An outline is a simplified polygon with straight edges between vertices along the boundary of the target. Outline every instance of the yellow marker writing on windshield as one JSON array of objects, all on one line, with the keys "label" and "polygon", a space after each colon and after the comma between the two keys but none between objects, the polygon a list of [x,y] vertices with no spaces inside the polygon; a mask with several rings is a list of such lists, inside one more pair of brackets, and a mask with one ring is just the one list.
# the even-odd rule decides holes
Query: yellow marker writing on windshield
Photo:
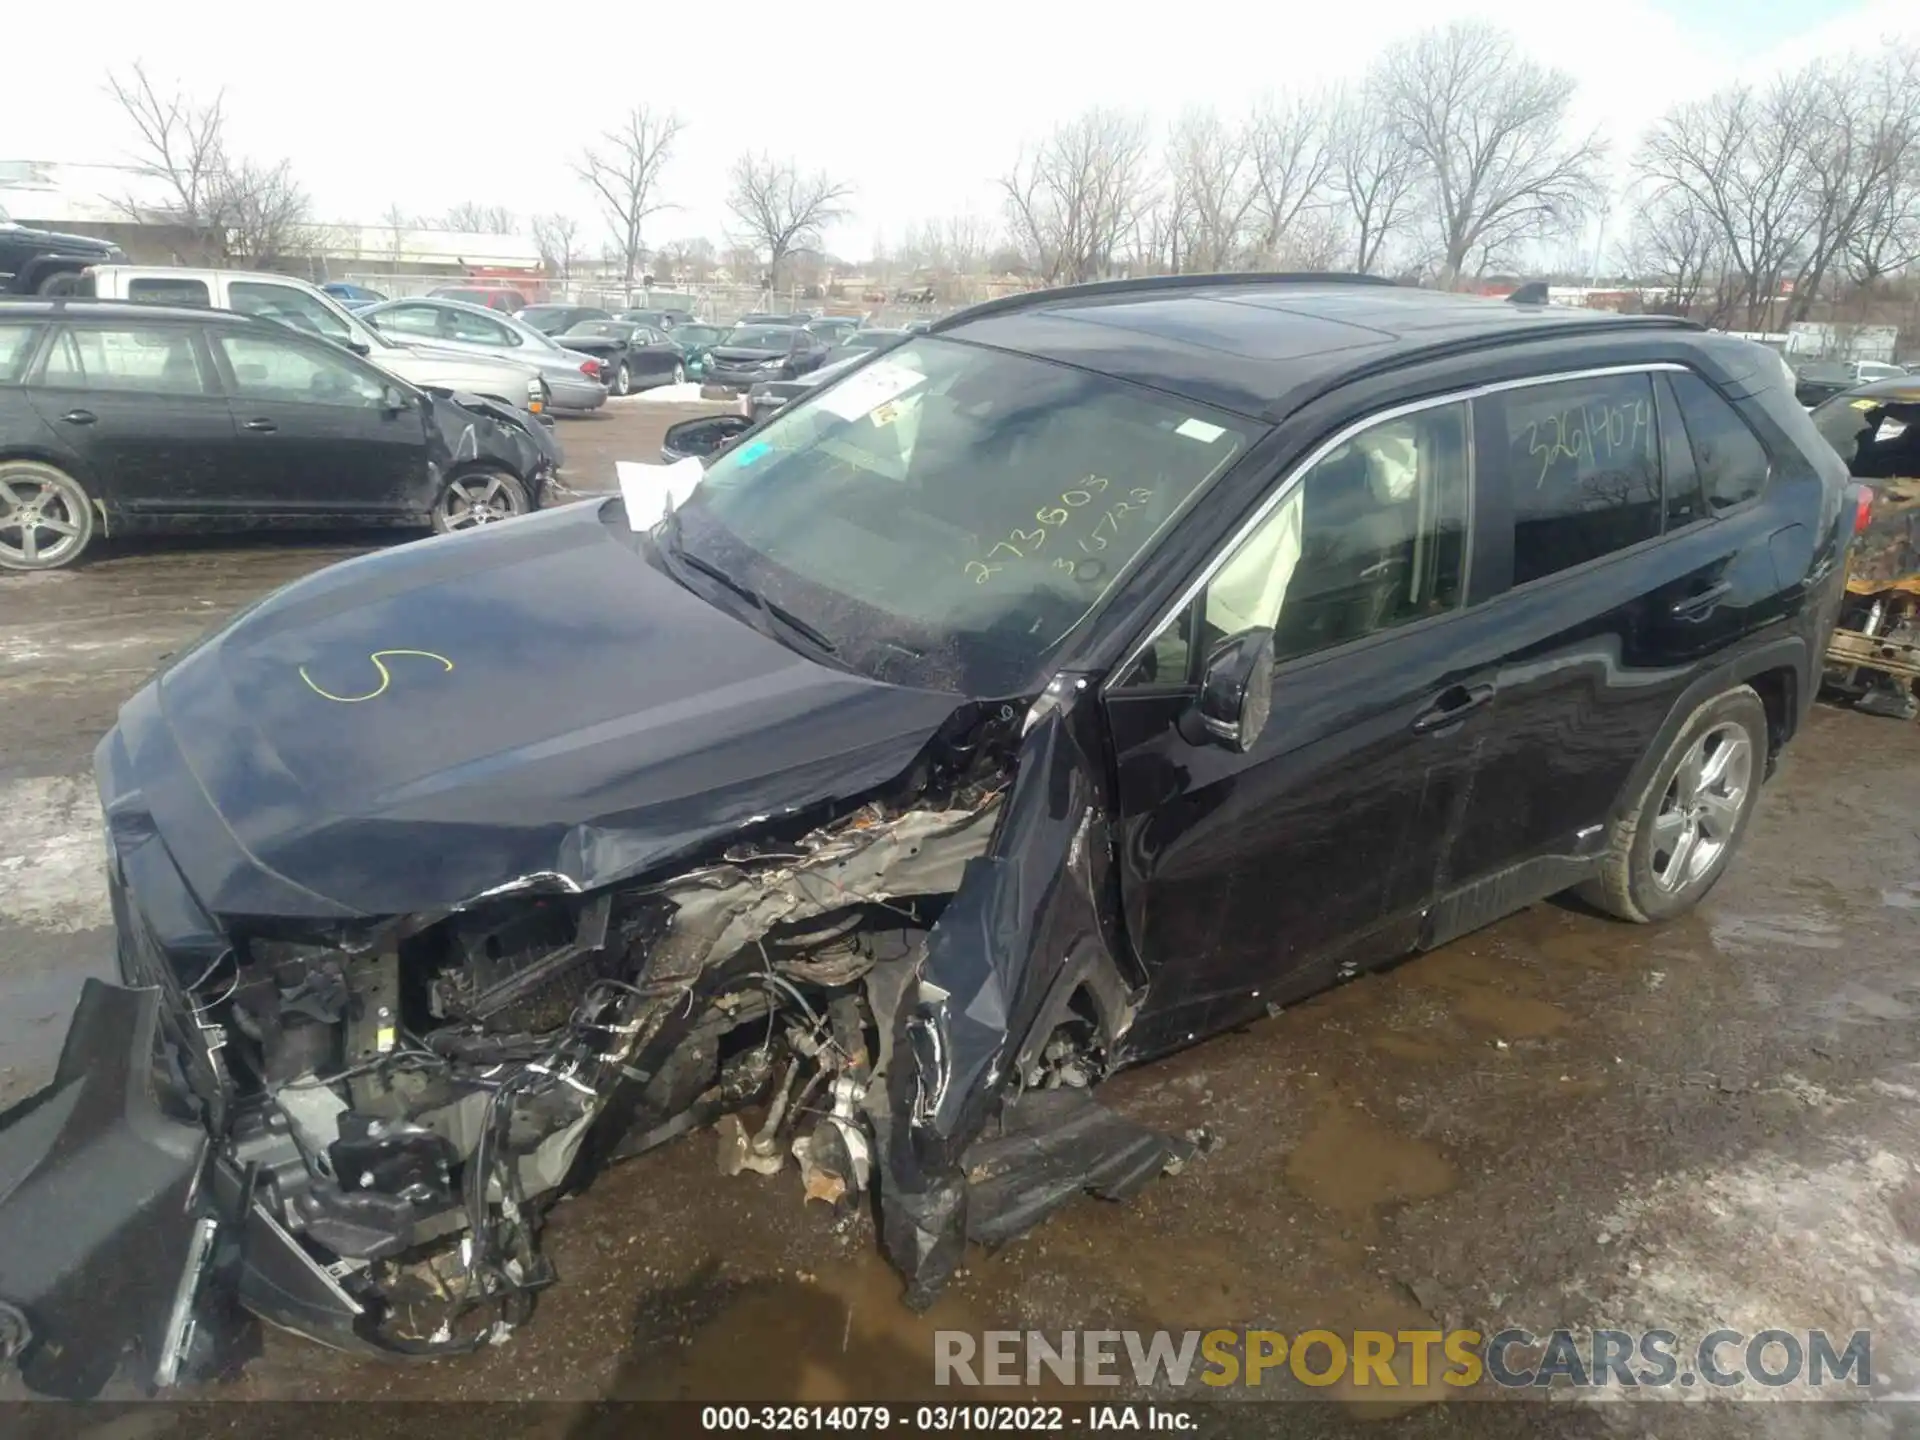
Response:
[{"label": "yellow marker writing on windshield", "polygon": [[386,649],[374,652],[368,657],[379,676],[379,682],[373,690],[361,695],[339,695],[322,688],[308,673],[304,665],[298,668],[299,676],[313,692],[325,699],[338,703],[359,703],[376,698],[386,692],[391,684],[392,676],[382,657],[413,656],[438,662],[449,674],[455,666],[450,659],[437,653],[411,649]]}]

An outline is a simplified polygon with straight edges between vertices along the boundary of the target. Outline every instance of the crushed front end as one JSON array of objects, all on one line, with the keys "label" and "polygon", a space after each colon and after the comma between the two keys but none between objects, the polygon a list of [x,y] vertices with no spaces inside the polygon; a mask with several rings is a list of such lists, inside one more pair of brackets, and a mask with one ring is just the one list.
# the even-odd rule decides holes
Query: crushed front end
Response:
[{"label": "crushed front end", "polygon": [[[76,1031],[62,1073],[84,1077],[104,1044],[165,1125],[128,1103],[155,1179],[125,1201],[97,1202],[90,1249],[57,1266],[65,1288],[12,1271],[0,1243],[0,1343],[20,1352],[30,1381],[61,1394],[92,1394],[130,1344],[163,1382],[206,1371],[233,1349],[241,1309],[329,1345],[418,1356],[467,1352],[511,1334],[554,1275],[538,1244],[544,1207],[609,1163],[711,1125],[723,1172],[797,1170],[805,1196],[850,1212],[877,1197],[883,1242],[922,1302],[946,1280],[965,1240],[1006,1238],[1082,1187],[1117,1195],[1185,1155],[1181,1146],[1110,1131],[1085,1106],[1001,1113],[1011,1096],[1084,1088],[1114,1063],[1133,993],[1109,960],[1100,803],[1057,697],[1033,708],[964,704],[894,783],[741,830],[684,861],[590,890],[558,871],[518,875],[449,908],[376,918],[209,915],[184,877],[172,847],[220,837],[161,835],[119,730],[99,755],[123,988],[99,986],[94,1003],[134,1020]],[[75,1184],[62,1156],[97,1142],[60,1133],[46,1108],[60,1083],[34,1100],[42,1116],[0,1120],[0,1236],[24,1244],[15,1189],[40,1207]],[[144,1309],[165,1317],[105,1327],[83,1277],[128,1252],[145,1255]],[[1040,1141],[1050,1125],[1085,1142],[1079,1166]],[[978,1195],[969,1217],[963,1156],[979,1140]],[[169,1198],[164,1243],[151,1234],[160,1192]],[[57,1374],[48,1356],[91,1356]],[[1022,1150],[1045,1162],[1035,1185]]]}]

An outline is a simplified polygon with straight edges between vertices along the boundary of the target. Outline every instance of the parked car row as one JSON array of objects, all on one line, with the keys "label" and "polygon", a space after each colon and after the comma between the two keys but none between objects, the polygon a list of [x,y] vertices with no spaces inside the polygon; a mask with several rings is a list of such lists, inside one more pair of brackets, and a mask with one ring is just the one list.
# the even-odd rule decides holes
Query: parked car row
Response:
[{"label": "parked car row", "polygon": [[550,428],[495,400],[412,384],[342,347],[270,319],[203,307],[76,300],[20,300],[0,307],[0,569],[47,570],[73,563],[98,536],[167,530],[218,531],[280,525],[429,526],[444,533],[491,523],[536,509],[563,456]]}]

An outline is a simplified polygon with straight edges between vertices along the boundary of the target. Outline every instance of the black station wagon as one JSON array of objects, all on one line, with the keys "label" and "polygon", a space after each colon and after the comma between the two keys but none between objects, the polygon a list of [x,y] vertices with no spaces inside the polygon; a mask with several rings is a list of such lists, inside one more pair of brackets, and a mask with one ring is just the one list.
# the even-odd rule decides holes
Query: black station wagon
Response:
[{"label": "black station wagon", "polygon": [[[509,1331],[550,1276],[537,1247],[542,1205],[613,1161],[713,1124],[726,1170],[798,1168],[810,1195],[867,1206],[915,1304],[944,1284],[968,1240],[1005,1240],[1081,1188],[1124,1197],[1190,1143],[1134,1127],[1090,1098],[1103,1077],[1566,889],[1634,922],[1681,913],[1725,873],[1766,777],[1812,702],[1858,508],[1774,353],[1676,321],[1479,300],[1344,277],[1230,276],[1103,284],[1000,300],[945,318],[719,445],[665,515],[647,487],[331,567],[269,596],[182,655],[128,702],[97,752],[123,986],[88,981],[55,1082],[0,1128],[0,1328],[38,1389],[87,1394],[136,1341],[162,1382],[204,1370],[248,1310],[332,1344],[417,1355],[471,1349]],[[437,1254],[436,1292],[408,1283]]]}]

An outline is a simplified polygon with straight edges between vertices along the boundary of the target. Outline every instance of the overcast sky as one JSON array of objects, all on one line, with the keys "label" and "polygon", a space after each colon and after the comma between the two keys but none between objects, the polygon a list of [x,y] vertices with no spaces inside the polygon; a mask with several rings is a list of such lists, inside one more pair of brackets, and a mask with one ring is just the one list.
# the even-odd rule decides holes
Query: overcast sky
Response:
[{"label": "overcast sky", "polygon": [[1639,130],[1662,109],[1732,79],[1820,53],[1875,48],[1897,33],[1920,37],[1920,0],[1374,0],[1361,4],[1223,0],[1191,5],[987,0],[935,7],[877,0],[815,0],[795,5],[367,5],[356,0],[299,8],[191,0],[169,5],[93,0],[82,25],[57,5],[17,5],[7,21],[7,80],[0,87],[0,159],[120,162],[128,156],[127,124],[102,89],[105,70],[143,60],[156,81],[210,96],[224,87],[233,149],[260,159],[290,158],[323,220],[375,223],[391,203],[428,215],[463,200],[579,215],[596,249],[605,231],[571,167],[582,146],[636,101],[678,110],[688,123],[665,187],[681,208],[652,222],[648,244],[699,234],[723,239],[727,165],[748,146],[794,157],[854,183],[856,216],[828,237],[832,250],[858,256],[924,217],[970,212],[998,221],[994,178],[1053,123],[1095,103],[1143,106],[1164,117],[1195,101],[1237,112],[1265,90],[1285,91],[1355,77],[1390,40],[1462,15],[1506,25],[1533,54],[1573,73],[1580,84],[1577,123],[1603,127],[1622,162]]}]

